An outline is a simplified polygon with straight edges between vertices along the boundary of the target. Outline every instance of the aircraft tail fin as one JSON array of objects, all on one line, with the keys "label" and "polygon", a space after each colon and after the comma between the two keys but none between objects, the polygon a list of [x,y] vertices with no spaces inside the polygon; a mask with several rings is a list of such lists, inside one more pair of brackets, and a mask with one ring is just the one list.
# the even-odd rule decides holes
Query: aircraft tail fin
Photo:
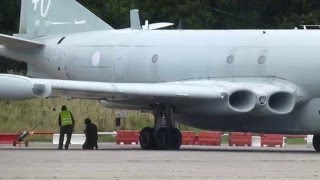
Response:
[{"label": "aircraft tail fin", "polygon": [[113,29],[112,27],[103,21],[87,9],[80,4],[75,0],[21,0],[21,7],[20,28],[19,32],[20,36],[25,36],[31,39],[47,35],[64,34],[83,32],[102,30],[109,30]]}]

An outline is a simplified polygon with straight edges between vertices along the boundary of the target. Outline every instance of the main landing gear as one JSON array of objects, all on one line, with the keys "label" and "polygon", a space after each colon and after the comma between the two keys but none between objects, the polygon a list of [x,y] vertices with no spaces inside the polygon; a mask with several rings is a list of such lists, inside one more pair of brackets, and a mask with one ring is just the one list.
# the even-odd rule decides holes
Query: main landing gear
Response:
[{"label": "main landing gear", "polygon": [[318,152],[320,152],[320,135],[314,135],[313,137],[313,141],[312,141],[314,149]]},{"label": "main landing gear", "polygon": [[157,149],[162,150],[177,150],[180,148],[182,140],[182,136],[180,130],[175,127],[175,124],[172,117],[172,108],[170,107],[156,106],[158,107],[154,107],[154,111],[153,113],[155,121],[154,126],[154,128],[146,127],[141,130],[139,139],[141,148],[147,150]]}]

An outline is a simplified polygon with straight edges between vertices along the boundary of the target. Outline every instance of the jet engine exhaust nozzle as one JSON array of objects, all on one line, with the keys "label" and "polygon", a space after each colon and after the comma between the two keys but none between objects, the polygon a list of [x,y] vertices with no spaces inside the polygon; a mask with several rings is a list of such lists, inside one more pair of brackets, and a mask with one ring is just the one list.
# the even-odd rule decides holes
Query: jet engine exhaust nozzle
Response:
[{"label": "jet engine exhaust nozzle", "polygon": [[253,92],[246,90],[241,90],[232,93],[229,98],[229,104],[231,108],[235,111],[243,113],[246,112],[250,112],[255,107],[256,101],[256,96]]},{"label": "jet engine exhaust nozzle", "polygon": [[270,108],[274,113],[279,114],[286,114],[290,113],[294,109],[295,103],[296,102],[294,94],[293,94],[289,92],[278,92],[271,95],[268,101],[268,104]]}]

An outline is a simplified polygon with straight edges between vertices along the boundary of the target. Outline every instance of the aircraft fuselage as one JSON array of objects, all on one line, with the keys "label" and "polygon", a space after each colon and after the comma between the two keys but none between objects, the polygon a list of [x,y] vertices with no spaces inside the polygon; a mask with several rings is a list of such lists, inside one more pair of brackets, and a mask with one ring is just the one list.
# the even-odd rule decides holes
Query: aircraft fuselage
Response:
[{"label": "aircraft fuselage", "polygon": [[[184,31],[166,30],[157,31],[123,30],[121,31],[102,31],[61,36],[43,39],[47,45],[41,52],[39,56],[35,54],[30,55],[30,61],[52,77],[66,79],[111,82],[149,83],[219,78],[252,77],[272,77],[284,79],[297,84],[302,87],[307,86],[312,96],[319,96],[320,83],[314,79],[320,71],[320,57],[318,36],[320,39],[320,32],[316,31],[284,30],[242,30],[220,31]],[[62,37],[66,37],[61,43],[57,44]]]},{"label": "aircraft fuselage", "polygon": [[[45,48],[29,50],[29,54],[20,54],[15,51],[11,53],[5,52],[15,59],[23,58],[28,60],[28,75],[40,78],[44,75],[51,78],[88,81],[135,83],[154,83],[193,80],[226,79],[233,81],[261,81],[265,83],[274,79],[283,80],[295,84],[297,92],[302,92],[307,100],[297,105],[292,113],[282,116],[271,116],[233,115],[221,116],[210,114],[210,108],[216,108],[214,104],[196,104],[191,107],[176,108],[176,120],[195,127],[220,130],[295,133],[316,133],[320,131],[320,127],[318,110],[320,106],[320,82],[316,79],[320,70],[320,61],[319,44],[320,32],[311,30],[194,30],[165,30],[157,31],[135,30],[109,30],[48,37],[36,39],[46,44]],[[105,106],[121,108],[121,105],[106,103]]]}]

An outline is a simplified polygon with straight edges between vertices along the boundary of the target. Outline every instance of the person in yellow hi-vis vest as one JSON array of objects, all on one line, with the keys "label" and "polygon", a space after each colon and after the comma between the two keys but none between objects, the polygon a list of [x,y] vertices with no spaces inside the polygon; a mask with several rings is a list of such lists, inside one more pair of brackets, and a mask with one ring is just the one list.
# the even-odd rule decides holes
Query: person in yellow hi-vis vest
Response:
[{"label": "person in yellow hi-vis vest", "polygon": [[69,146],[75,123],[72,113],[69,111],[65,105],[64,104],[61,108],[61,112],[59,114],[59,122],[60,130],[59,145],[58,149],[61,150],[63,146],[64,138],[65,134],[67,135],[67,139],[65,145],[65,147],[66,151],[69,147]]}]

